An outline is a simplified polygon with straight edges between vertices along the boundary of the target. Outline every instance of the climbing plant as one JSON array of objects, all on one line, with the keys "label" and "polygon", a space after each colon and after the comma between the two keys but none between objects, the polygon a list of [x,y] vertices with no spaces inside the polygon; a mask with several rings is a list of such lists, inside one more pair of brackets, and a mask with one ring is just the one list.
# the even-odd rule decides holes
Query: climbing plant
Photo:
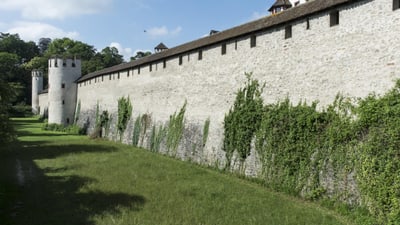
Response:
[{"label": "climbing plant", "polygon": [[126,129],[127,125],[132,113],[132,107],[129,96],[127,98],[123,97],[122,96],[119,100],[118,98],[118,115],[117,128],[120,136],[120,140],[122,140],[123,134]]},{"label": "climbing plant", "polygon": [[255,133],[259,128],[263,111],[263,101],[261,96],[264,86],[260,84],[258,80],[252,79],[252,73],[245,73],[247,80],[244,88],[239,89],[233,106],[225,116],[224,121],[224,129],[225,133],[223,145],[223,149],[226,153],[227,165],[229,169],[233,154],[236,150],[242,163],[250,153],[251,143]]},{"label": "climbing plant", "polygon": [[184,116],[186,109],[187,101],[186,103],[186,100],[184,104],[177,115],[176,111],[172,116],[171,114],[167,127],[166,140],[166,144],[168,151],[173,153],[175,156],[180,141],[183,133],[184,125]]},{"label": "climbing plant", "polygon": [[[274,104],[263,105],[260,95],[263,87],[257,82],[248,78],[245,88],[239,89],[233,106],[225,117],[224,124],[225,134],[223,147],[225,151],[228,165],[235,150],[242,161],[250,154],[251,144],[255,137],[254,145],[262,163],[262,177],[266,185],[277,190],[314,199],[327,197],[326,183],[322,182],[323,174],[328,174],[330,181],[335,182],[330,188],[336,188],[337,192],[328,194],[331,199],[342,200],[350,197],[351,193],[344,189],[347,182],[353,182],[357,185],[359,193],[354,193],[365,208],[366,206],[372,216],[367,222],[363,220],[360,224],[400,224],[400,80],[393,89],[383,96],[372,95],[357,101],[338,95],[333,103],[324,109],[317,110],[317,102],[308,105],[304,101],[294,105],[287,99]],[[354,178],[349,179],[349,174],[354,174]]]},{"label": "climbing plant", "polygon": [[74,124],[76,124],[78,122],[81,108],[81,102],[79,99],[78,101],[75,112],[74,119]]},{"label": "climbing plant", "polygon": [[205,147],[208,137],[210,122],[210,118],[207,118],[204,124],[203,130],[202,143],[203,148]]}]

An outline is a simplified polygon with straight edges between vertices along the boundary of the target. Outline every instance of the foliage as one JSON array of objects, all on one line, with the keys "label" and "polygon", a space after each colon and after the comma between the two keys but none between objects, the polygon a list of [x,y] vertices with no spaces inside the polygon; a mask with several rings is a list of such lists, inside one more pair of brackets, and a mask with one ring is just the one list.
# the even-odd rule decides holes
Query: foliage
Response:
[{"label": "foliage", "polygon": [[78,100],[78,103],[77,103],[75,112],[74,117],[74,124],[78,124],[76,123],[80,120],[79,119],[81,108],[81,102],[82,101]]},{"label": "foliage", "polygon": [[42,126],[42,130],[49,131],[60,132],[64,132],[68,134],[77,135],[84,135],[86,130],[76,125],[71,125],[65,126],[61,124],[50,123],[50,124],[46,121],[45,121]]},{"label": "foliage", "polygon": [[142,118],[141,120],[141,115],[139,115],[136,119],[134,125],[134,127],[132,137],[132,145],[137,147],[139,142],[141,131],[142,127],[141,129],[142,122],[141,124]]},{"label": "foliage", "polygon": [[129,59],[132,61],[137,60],[144,57],[151,55],[152,53],[148,51],[144,52],[140,51],[138,51],[135,56],[133,56]]},{"label": "foliage", "polygon": [[184,125],[184,116],[186,109],[187,102],[185,101],[184,105],[183,105],[178,114],[176,114],[176,112],[172,115],[170,117],[167,127],[166,140],[166,144],[168,151],[173,153],[175,155],[181,139],[183,133]]},{"label": "foliage", "polygon": [[126,130],[127,124],[130,119],[132,112],[132,106],[130,101],[129,96],[127,98],[123,97],[121,97],[118,101],[118,115],[117,128],[120,135],[120,140],[122,140],[122,137],[125,130]]},{"label": "foliage", "polygon": [[203,148],[205,147],[208,137],[210,122],[210,118],[207,118],[204,124],[203,131],[202,144]]},{"label": "foliage", "polygon": [[359,106],[357,109],[359,133],[363,141],[359,154],[358,165],[359,184],[370,211],[378,218],[381,223],[394,224],[400,224],[400,79],[391,91],[379,98],[375,95],[371,95],[360,101]]},{"label": "foliage", "polygon": [[160,150],[161,144],[165,137],[167,133],[167,130],[161,124],[158,128],[158,130],[157,131],[156,125],[153,125],[150,138],[150,150],[153,152],[159,152]]},{"label": "foliage", "polygon": [[[254,133],[256,137],[255,146],[263,164],[263,178],[266,185],[277,190],[297,195],[301,195],[313,200],[326,197],[326,190],[324,184],[320,180],[320,173],[330,169],[335,177],[330,179],[347,179],[347,174],[356,172],[356,180],[361,196],[363,204],[376,219],[378,224],[398,224],[400,215],[400,94],[400,80],[393,89],[381,97],[372,94],[354,105],[350,99],[343,98],[339,94],[333,103],[324,110],[318,110],[316,101],[310,105],[301,102],[293,107],[288,98],[280,102],[263,106],[260,125],[245,127],[246,131],[240,131],[240,125],[235,130],[230,127],[239,124],[241,120],[234,116],[234,112],[242,105],[254,110],[243,103],[243,91],[239,91],[236,103],[225,119],[225,135],[224,148],[234,146],[236,152],[240,143],[246,142],[248,147]],[[346,193],[337,193],[333,198],[341,199],[345,198]],[[238,117],[245,115],[246,109],[242,109]],[[238,131],[249,135],[237,135]]]},{"label": "foliage", "polygon": [[227,160],[227,168],[229,168],[233,154],[236,150],[242,163],[250,153],[251,143],[254,137],[255,133],[259,128],[263,110],[263,102],[261,95],[264,85],[262,85],[256,80],[251,78],[251,73],[246,73],[247,81],[244,88],[239,89],[233,106],[227,115],[225,115],[224,124],[225,135],[223,145],[223,150],[225,151]]}]

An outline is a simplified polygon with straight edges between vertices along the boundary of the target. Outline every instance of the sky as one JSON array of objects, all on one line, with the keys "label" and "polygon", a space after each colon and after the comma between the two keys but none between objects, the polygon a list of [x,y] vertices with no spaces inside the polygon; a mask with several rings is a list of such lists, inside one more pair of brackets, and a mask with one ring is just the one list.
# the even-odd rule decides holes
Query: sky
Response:
[{"label": "sky", "polygon": [[18,34],[22,40],[38,42],[40,38],[44,37],[53,39],[67,37],[94,46],[99,52],[106,47],[116,47],[128,62],[130,57],[136,55],[136,51],[154,51],[154,47],[161,42],[170,48],[201,38],[209,34],[210,30],[225,30],[244,23],[269,15],[268,9],[275,1],[273,0],[166,0],[34,0],[0,0],[0,32]]}]

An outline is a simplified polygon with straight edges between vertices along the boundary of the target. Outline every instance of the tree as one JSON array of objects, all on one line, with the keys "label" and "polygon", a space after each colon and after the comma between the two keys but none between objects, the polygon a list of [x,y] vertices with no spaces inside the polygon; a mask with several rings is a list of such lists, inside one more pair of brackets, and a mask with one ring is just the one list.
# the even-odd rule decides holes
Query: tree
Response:
[{"label": "tree", "polygon": [[135,56],[134,56],[130,58],[132,60],[130,61],[136,60],[142,58],[146,56],[148,56],[152,54],[150,51],[142,52],[144,51],[138,51]]},{"label": "tree", "polygon": [[40,54],[43,55],[46,51],[48,49],[49,45],[50,44],[52,40],[49,38],[40,38],[39,41],[38,46]]},{"label": "tree", "polygon": [[118,49],[114,47],[105,47],[101,52],[101,54],[103,58],[103,62],[105,67],[109,67],[123,63],[123,56],[119,54]]},{"label": "tree", "polygon": [[73,40],[69,38],[64,38],[60,39],[56,39],[51,42],[48,46],[48,48],[45,54],[45,56],[49,58],[55,55],[57,55],[61,57],[71,57],[78,56],[83,60],[89,60],[95,55],[96,51],[96,49],[92,46],[82,42]]},{"label": "tree", "polygon": [[17,95],[17,90],[16,88],[18,85],[12,82],[8,82],[15,76],[16,69],[16,65],[18,65],[18,57],[16,54],[4,52],[0,52],[0,122],[1,120],[0,127],[0,145],[11,140],[14,138],[14,134],[9,118],[9,113],[12,103],[15,99]]},{"label": "tree", "polygon": [[39,54],[39,49],[34,42],[25,42],[19,38],[19,35],[17,34],[0,33],[0,52],[5,52],[12,53],[16,54],[19,58],[19,62],[22,63],[30,61],[31,59]]}]

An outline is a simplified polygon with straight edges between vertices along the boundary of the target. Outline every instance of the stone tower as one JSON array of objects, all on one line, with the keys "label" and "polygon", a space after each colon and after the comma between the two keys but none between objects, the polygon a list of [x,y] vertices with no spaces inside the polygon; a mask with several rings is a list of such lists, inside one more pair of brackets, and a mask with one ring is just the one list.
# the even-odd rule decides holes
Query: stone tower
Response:
[{"label": "stone tower", "polygon": [[43,72],[40,70],[33,70],[32,73],[32,111],[34,114],[38,114],[40,112],[39,101],[39,94],[43,89]]},{"label": "stone tower", "polygon": [[81,76],[81,60],[74,58],[65,58],[53,57],[49,59],[48,77],[49,75],[49,90],[48,94],[49,98],[48,121],[49,123],[53,123],[67,125],[73,123],[74,116],[77,99],[77,85],[75,81]]}]

